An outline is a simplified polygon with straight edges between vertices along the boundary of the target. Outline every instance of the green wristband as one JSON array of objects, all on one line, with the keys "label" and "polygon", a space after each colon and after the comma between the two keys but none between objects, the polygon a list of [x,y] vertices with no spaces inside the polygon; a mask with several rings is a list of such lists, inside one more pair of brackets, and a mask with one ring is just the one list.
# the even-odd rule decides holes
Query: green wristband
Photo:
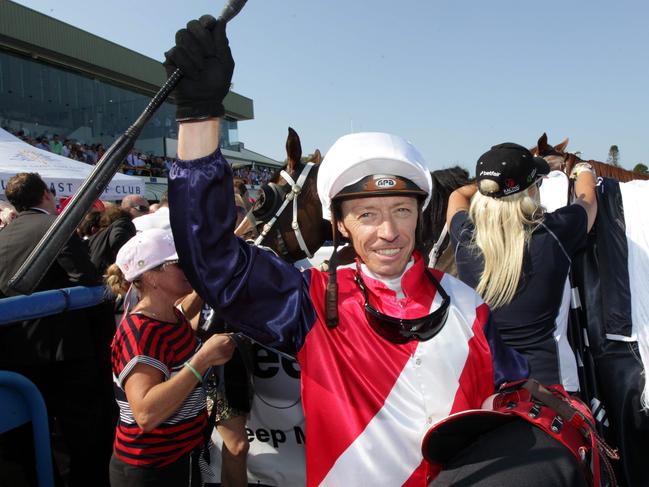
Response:
[{"label": "green wristband", "polygon": [[188,362],[185,362],[184,365],[185,366],[193,373],[199,382],[200,383],[202,384],[203,382],[203,378],[199,372]]}]

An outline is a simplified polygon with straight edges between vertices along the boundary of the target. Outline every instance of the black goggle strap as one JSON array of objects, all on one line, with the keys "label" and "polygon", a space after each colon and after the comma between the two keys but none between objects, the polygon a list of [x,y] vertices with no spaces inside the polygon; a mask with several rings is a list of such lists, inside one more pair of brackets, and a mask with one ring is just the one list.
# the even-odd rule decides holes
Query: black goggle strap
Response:
[{"label": "black goggle strap", "polygon": [[357,263],[357,271],[355,277],[355,281],[363,293],[365,302],[366,309],[369,308],[375,316],[375,318],[384,319],[400,323],[401,325],[406,324],[410,327],[414,322],[418,322],[434,317],[432,316],[445,315],[442,321],[446,321],[445,316],[448,310],[450,303],[450,298],[439,282],[427,268],[424,271],[429,279],[433,284],[442,300],[439,307],[429,315],[425,317],[414,319],[398,319],[385,315],[373,307],[369,302],[367,289],[361,276],[360,269]]},{"label": "black goggle strap", "polygon": [[329,274],[326,287],[325,302],[325,317],[327,326],[331,329],[336,327],[339,321],[338,306],[337,264],[338,233],[336,225],[336,221],[333,210],[332,212],[331,219],[332,224],[333,240],[334,248],[331,256],[329,260]]},{"label": "black goggle strap", "polygon": [[442,304],[440,305],[440,309],[444,304],[445,302],[449,302],[450,298],[441,284],[430,271],[428,268],[423,269],[427,275],[432,283],[439,293],[442,299]]}]

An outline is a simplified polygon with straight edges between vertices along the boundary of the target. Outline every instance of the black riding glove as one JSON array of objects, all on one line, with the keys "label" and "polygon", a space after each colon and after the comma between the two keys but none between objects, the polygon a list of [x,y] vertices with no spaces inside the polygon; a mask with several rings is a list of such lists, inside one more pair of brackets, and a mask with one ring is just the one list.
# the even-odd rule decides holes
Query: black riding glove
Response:
[{"label": "black riding glove", "polygon": [[225,23],[218,21],[210,15],[204,15],[198,20],[191,20],[185,29],[180,30],[175,34],[176,45],[164,54],[166,59],[163,64],[169,77],[178,68],[182,70],[183,76],[175,89],[175,97],[177,105],[176,117],[179,122],[224,116],[223,100],[229,91],[234,68],[234,63],[225,31]]}]

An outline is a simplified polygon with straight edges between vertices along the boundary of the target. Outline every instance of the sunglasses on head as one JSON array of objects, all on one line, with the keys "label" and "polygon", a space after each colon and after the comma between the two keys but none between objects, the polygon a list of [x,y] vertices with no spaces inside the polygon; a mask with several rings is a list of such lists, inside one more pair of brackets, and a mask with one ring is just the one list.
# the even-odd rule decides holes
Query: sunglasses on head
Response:
[{"label": "sunglasses on head", "polygon": [[149,211],[149,207],[148,206],[140,205],[132,205],[132,209],[133,208],[140,212],[147,212]]},{"label": "sunglasses on head", "polygon": [[435,311],[428,315],[412,319],[402,319],[389,316],[380,312],[369,304],[367,289],[358,269],[355,276],[355,281],[363,293],[365,302],[364,309],[366,318],[375,332],[392,343],[401,344],[414,340],[421,341],[426,341],[437,335],[445,325],[450,305],[450,298],[441,285],[427,268],[425,273],[428,278],[442,298],[442,303]]},{"label": "sunglasses on head", "polygon": [[154,270],[161,271],[165,271],[167,267],[174,266],[178,265],[179,261],[177,260],[171,260],[165,262],[154,268]]}]

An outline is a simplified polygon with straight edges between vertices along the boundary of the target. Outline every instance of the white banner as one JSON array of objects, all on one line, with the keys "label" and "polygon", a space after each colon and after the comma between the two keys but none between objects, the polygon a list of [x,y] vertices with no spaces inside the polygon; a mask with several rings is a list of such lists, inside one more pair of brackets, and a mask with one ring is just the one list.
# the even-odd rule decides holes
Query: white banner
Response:
[{"label": "white banner", "polygon": [[[258,345],[254,345],[254,367],[253,376],[254,396],[251,413],[247,423],[247,431],[250,447],[247,462],[249,483],[281,487],[304,486],[306,483],[305,470],[305,445],[304,422],[300,391],[300,371],[297,362]],[[210,465],[211,477],[203,477],[204,481],[210,483],[220,483],[221,449],[222,441],[218,433],[215,429],[212,438],[217,447],[212,453]]]},{"label": "white banner", "polygon": [[[57,197],[72,196],[95,167],[32,146],[22,141],[4,130],[0,129],[0,195],[4,195],[7,183],[10,178],[21,172],[38,172],[42,178],[55,193]],[[145,191],[145,183],[137,177],[121,174],[116,174],[113,178],[99,199],[118,200],[129,194],[144,195]]]}]

